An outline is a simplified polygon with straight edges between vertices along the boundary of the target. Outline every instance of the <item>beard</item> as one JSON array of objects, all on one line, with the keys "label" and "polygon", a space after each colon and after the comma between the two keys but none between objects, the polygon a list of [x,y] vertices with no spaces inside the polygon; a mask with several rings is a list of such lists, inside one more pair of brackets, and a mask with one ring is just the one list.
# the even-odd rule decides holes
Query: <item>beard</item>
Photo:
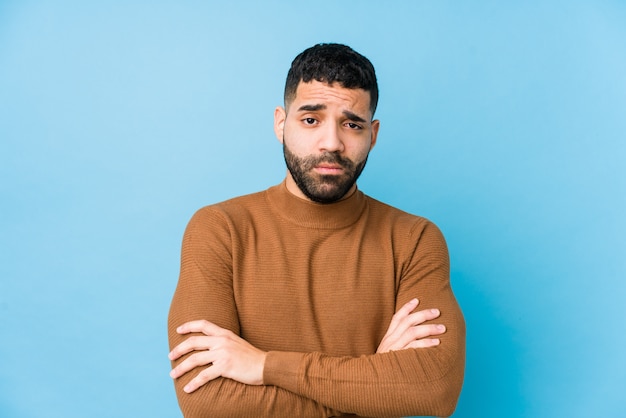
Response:
[{"label": "beard", "polygon": [[[312,155],[301,158],[292,153],[286,145],[283,138],[283,151],[286,164],[289,171],[296,184],[306,197],[315,202],[325,204],[337,202],[343,198],[353,186],[363,170],[367,161],[367,155],[363,161],[356,163],[349,159],[341,156],[337,153],[333,153],[327,152],[317,156]],[[340,165],[343,169],[343,173],[336,175],[319,175],[312,170],[321,163],[330,163]]]}]

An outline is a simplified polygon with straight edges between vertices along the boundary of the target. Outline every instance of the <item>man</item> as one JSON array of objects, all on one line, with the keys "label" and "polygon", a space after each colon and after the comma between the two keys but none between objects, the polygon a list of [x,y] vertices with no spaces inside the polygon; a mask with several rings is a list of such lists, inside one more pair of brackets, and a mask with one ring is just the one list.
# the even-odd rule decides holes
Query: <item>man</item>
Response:
[{"label": "man", "polygon": [[465,323],[449,284],[449,264],[446,244],[438,229],[424,218],[413,216],[372,199],[357,189],[356,182],[377,139],[379,121],[373,119],[379,93],[374,68],[368,60],[345,45],[321,44],[308,49],[295,58],[287,77],[284,108],[275,109],[275,132],[283,148],[288,171],[284,183],[262,192],[237,198],[200,209],[190,221],[183,240],[181,272],[169,315],[170,358],[179,403],[185,417],[259,417],[263,416],[290,417],[449,415],[453,413],[463,383]]}]

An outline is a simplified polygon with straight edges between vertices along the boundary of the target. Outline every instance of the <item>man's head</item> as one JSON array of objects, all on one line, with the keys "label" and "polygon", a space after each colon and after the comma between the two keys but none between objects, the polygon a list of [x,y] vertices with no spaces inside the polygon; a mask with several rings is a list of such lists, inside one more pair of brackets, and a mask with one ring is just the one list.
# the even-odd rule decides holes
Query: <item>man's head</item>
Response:
[{"label": "man's head", "polygon": [[337,83],[344,88],[365,90],[370,96],[370,109],[373,118],[377,105],[378,99],[378,86],[374,68],[369,60],[346,45],[330,43],[316,45],[307,49],[298,55],[293,61],[287,76],[284,93],[285,108],[288,109],[296,94],[297,88],[301,82],[306,83],[313,81],[317,81],[331,85]]},{"label": "man's head", "polygon": [[287,181],[288,190],[298,196],[319,203],[332,203],[349,196],[356,188],[355,183],[365,165],[369,152],[375,144],[380,123],[373,119],[378,97],[378,91],[374,69],[369,60],[346,46],[335,44],[320,44],[306,50],[295,58],[288,75],[285,90],[285,108],[279,107],[275,110],[275,133],[282,144],[288,170]]}]

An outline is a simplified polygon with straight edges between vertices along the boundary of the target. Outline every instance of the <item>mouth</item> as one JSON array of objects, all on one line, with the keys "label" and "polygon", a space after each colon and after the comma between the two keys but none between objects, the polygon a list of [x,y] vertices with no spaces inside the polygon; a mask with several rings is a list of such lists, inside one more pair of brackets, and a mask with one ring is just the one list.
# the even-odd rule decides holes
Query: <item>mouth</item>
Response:
[{"label": "mouth", "polygon": [[334,175],[343,173],[344,169],[341,165],[335,164],[323,163],[315,166],[314,169],[317,173],[327,175]]}]

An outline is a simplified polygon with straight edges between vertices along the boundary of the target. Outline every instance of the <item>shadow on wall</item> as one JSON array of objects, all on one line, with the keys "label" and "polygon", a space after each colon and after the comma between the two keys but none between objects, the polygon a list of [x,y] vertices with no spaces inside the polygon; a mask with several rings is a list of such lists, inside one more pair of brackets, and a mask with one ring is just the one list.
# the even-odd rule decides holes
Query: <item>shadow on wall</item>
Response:
[{"label": "shadow on wall", "polygon": [[480,288],[481,278],[466,272],[452,271],[453,288],[464,313],[467,330],[467,344],[465,380],[460,400],[454,415],[455,418],[519,417],[524,416],[524,403],[520,386],[520,377],[523,373],[520,358],[523,349],[515,339],[514,331],[504,319],[499,317],[491,302]]}]

